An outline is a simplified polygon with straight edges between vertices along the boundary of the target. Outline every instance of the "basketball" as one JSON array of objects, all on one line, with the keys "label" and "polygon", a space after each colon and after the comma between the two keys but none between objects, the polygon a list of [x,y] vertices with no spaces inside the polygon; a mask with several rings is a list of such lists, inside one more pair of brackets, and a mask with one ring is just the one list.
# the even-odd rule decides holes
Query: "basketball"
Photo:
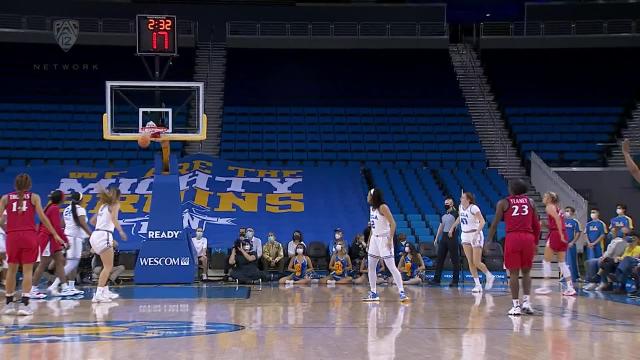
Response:
[{"label": "basketball", "polygon": [[150,139],[150,135],[147,133],[142,133],[138,138],[138,144],[140,147],[141,148],[145,149],[149,147],[151,141]]}]

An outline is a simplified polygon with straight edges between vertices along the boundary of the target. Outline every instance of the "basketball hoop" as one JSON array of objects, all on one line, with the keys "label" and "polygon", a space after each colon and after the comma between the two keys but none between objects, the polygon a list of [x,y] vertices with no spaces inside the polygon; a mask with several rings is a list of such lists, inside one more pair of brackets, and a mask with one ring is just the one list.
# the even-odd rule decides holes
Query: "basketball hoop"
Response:
[{"label": "basketball hoop", "polygon": [[150,125],[151,126],[146,126],[141,128],[140,131],[141,134],[149,134],[150,138],[155,139],[156,139],[160,138],[162,134],[167,133],[169,129],[165,127],[160,126]]}]

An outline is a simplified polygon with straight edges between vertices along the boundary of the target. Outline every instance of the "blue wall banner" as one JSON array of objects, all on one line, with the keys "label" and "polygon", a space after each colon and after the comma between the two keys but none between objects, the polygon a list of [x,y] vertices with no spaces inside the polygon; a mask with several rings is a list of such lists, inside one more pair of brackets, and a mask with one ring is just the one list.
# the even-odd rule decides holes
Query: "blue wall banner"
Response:
[{"label": "blue wall banner", "polygon": [[[349,241],[366,227],[368,219],[365,186],[358,166],[324,167],[297,167],[259,166],[223,161],[201,153],[179,159],[179,181],[181,201],[182,227],[187,236],[194,236],[196,227],[202,227],[212,249],[218,251],[231,247],[238,234],[239,227],[253,227],[260,238],[265,242],[269,231],[275,232],[278,240],[286,245],[295,229],[302,230],[305,242],[318,241],[329,243],[333,238],[333,229],[341,227]],[[133,166],[127,169],[97,168],[84,168],[76,166],[51,166],[31,167],[24,169],[33,179],[33,190],[46,199],[46,195],[56,188],[66,192],[77,191],[84,193],[83,202],[90,216],[96,212],[97,194],[102,187],[118,186],[123,194],[120,221],[129,238],[126,242],[120,241],[120,249],[126,251],[138,250],[142,241],[157,234],[149,232],[149,216],[154,178],[154,168],[150,166]],[[0,173],[0,194],[13,191],[13,179],[19,171],[11,170]]]}]

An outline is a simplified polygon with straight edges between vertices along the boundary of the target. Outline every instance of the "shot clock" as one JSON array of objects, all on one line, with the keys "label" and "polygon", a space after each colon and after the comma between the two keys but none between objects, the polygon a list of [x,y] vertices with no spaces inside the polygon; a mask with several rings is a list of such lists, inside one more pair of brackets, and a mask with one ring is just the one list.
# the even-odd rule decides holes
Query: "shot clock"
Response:
[{"label": "shot clock", "polygon": [[177,25],[175,16],[159,15],[137,15],[137,51],[138,55],[160,55],[173,56],[177,54]]}]

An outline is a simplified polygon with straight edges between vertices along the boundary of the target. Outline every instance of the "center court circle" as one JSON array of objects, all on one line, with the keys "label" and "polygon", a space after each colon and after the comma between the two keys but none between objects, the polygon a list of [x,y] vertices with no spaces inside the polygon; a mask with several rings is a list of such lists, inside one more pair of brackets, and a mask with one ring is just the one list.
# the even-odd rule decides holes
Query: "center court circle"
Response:
[{"label": "center court circle", "polygon": [[0,344],[41,343],[74,342],[106,341],[149,339],[184,337],[211,335],[239,331],[245,328],[241,325],[222,323],[210,323],[200,324],[184,321],[107,321],[103,322],[70,322],[40,323],[24,325],[18,325],[0,326]]}]

